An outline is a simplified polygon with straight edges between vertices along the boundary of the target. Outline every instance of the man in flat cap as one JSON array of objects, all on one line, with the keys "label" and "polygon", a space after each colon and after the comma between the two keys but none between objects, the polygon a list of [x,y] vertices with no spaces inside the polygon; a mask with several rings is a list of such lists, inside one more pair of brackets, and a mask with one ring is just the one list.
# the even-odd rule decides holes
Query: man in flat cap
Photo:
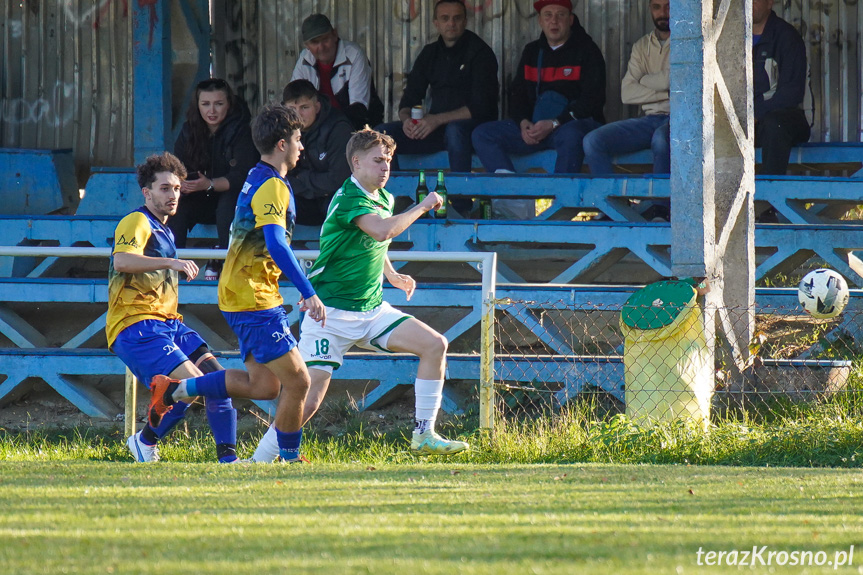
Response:
[{"label": "man in flat cap", "polygon": [[327,97],[333,107],[345,113],[355,128],[360,129],[366,124],[374,126],[382,121],[384,108],[382,103],[375,90],[370,62],[358,44],[340,38],[337,31],[326,16],[322,14],[312,14],[303,21],[301,32],[305,48],[301,53],[292,74],[291,81],[302,79],[310,81],[318,92]]}]

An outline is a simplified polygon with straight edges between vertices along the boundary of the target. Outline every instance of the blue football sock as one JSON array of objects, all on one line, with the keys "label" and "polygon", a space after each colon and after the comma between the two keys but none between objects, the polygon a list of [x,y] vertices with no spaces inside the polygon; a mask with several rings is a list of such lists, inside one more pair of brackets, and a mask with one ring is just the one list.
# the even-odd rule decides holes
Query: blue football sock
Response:
[{"label": "blue football sock", "polygon": [[196,378],[191,378],[186,380],[186,389],[188,397],[194,397],[200,395],[207,398],[218,399],[227,399],[229,396],[226,389],[225,370],[210,373]]},{"label": "blue football sock", "polygon": [[302,428],[296,432],[285,433],[276,428],[277,441],[279,446],[280,456],[283,460],[288,461],[295,460],[299,458],[300,445],[302,440]]},{"label": "blue football sock", "polygon": [[142,439],[146,433],[149,436],[146,429],[151,429],[157,439],[161,439],[167,436],[177,425],[183,418],[185,413],[190,404],[183,401],[174,402],[172,409],[163,415],[160,424],[156,428],[152,428],[148,422],[147,427],[142,433]]},{"label": "blue football sock", "polygon": [[206,414],[216,443],[218,460],[223,463],[236,461],[237,411],[233,407],[231,399],[206,399]]}]

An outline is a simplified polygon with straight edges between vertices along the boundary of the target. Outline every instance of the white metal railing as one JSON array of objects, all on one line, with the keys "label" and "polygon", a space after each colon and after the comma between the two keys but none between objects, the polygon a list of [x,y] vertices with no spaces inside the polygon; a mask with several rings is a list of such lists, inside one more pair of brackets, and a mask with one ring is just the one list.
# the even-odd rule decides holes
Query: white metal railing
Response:
[{"label": "white metal railing", "polygon": [[[481,291],[482,310],[480,352],[480,380],[479,384],[480,424],[482,428],[492,430],[494,422],[493,412],[494,398],[494,318],[497,265],[497,254],[493,252],[431,252],[415,251],[407,252],[395,251],[388,254],[392,261],[403,262],[460,262],[475,263],[482,276]],[[19,246],[0,246],[0,256],[19,257],[83,257],[106,258],[111,256],[110,248]],[[136,387],[127,369],[126,386],[126,435],[134,434]],[[225,259],[226,250],[200,249],[181,249],[176,253],[180,259]],[[293,252],[300,261],[313,261],[320,255],[318,250],[297,250]],[[130,422],[133,428],[129,430]]]}]

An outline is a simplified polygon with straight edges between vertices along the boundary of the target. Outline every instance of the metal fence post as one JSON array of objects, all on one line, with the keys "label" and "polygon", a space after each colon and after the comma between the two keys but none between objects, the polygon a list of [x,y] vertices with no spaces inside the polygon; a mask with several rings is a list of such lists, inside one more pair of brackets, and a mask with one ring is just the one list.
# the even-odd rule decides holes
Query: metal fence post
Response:
[{"label": "metal fence post", "polygon": [[495,347],[494,328],[495,300],[496,266],[496,253],[492,252],[488,254],[481,264],[482,268],[482,288],[483,310],[481,323],[480,358],[480,428],[486,430],[493,431],[494,421],[494,401],[495,397],[494,384],[494,351]]},{"label": "metal fence post", "polygon": [[125,374],[125,417],[124,421],[125,425],[125,433],[127,437],[136,434],[136,416],[137,394],[137,381],[135,377],[127,367]]}]

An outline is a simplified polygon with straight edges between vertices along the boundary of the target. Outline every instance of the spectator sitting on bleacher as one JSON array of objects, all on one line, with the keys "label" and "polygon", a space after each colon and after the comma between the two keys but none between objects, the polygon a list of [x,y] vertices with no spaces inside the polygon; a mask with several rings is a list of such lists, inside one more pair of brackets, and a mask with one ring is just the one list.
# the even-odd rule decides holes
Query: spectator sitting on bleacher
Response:
[{"label": "spectator sitting on bleacher", "polygon": [[538,40],[527,44],[522,53],[510,91],[510,115],[512,119],[488,123],[477,128],[473,135],[473,145],[485,169],[490,172],[515,172],[509,154],[526,154],[552,148],[557,152],[554,173],[576,173],[581,171],[584,156],[582,141],[586,134],[602,125],[604,121],[602,110],[605,102],[605,62],[600,50],[572,13],[572,3],[568,0],[537,0],[534,5],[542,32]]},{"label": "spectator sitting on bleacher", "polygon": [[663,174],[670,172],[669,120],[669,73],[670,69],[669,56],[670,51],[669,0],[648,0],[649,8],[655,29],[641,38],[633,45],[632,52],[621,87],[621,97],[623,104],[640,104],[645,116],[609,123],[600,127],[586,135],[583,142],[586,161],[592,174],[597,175],[613,173],[612,157],[616,154],[651,149],[653,153],[653,172]]},{"label": "spectator sitting on bleacher", "polygon": [[773,0],[752,0],[753,28],[753,82],[755,129],[755,146],[762,148],[761,174],[786,175],[791,148],[808,140],[810,136],[810,125],[804,110],[812,110],[808,84],[808,69],[804,42],[796,29],[772,11]]},{"label": "spectator sitting on bleacher", "polygon": [[[393,169],[398,170],[398,154],[422,154],[447,150],[450,170],[454,172],[471,172],[471,134],[475,126],[498,118],[498,65],[494,52],[478,35],[466,29],[467,9],[461,0],[440,0],[435,4],[433,23],[440,36],[436,41],[425,46],[419,54],[407,79],[405,90],[399,105],[399,121],[378,126],[375,130],[389,134],[397,144],[396,156],[393,161]],[[411,120],[411,109],[422,104],[429,86],[431,102],[426,114],[419,120]]]},{"label": "spectator sitting on bleacher", "polygon": [[320,95],[308,80],[295,80],[286,85],[283,92],[282,104],[296,111],[302,121],[301,140],[304,149],[298,162],[287,177],[291,187],[296,205],[296,224],[320,226],[323,222],[331,199],[351,173],[346,154],[346,147],[353,131],[351,123],[343,113],[331,106],[327,97]]},{"label": "spectator sitting on bleacher", "polygon": [[[191,176],[181,184],[181,199],[176,214],[167,222],[174,234],[176,246],[180,249],[186,247],[187,233],[197,224],[216,224],[218,238],[217,247],[226,248],[238,196],[248,172],[258,161],[259,155],[253,144],[250,127],[251,116],[247,104],[237,97],[225,80],[213,78],[199,82],[186,113],[186,118],[174,147],[174,153],[183,163]],[[205,279],[217,280],[222,260],[211,260],[205,272]]]},{"label": "spectator sitting on bleacher", "polygon": [[292,74],[291,81],[302,79],[310,81],[319,92],[328,97],[331,105],[345,114],[357,130],[368,124],[375,125],[383,120],[384,106],[375,89],[370,63],[362,48],[354,42],[340,39],[337,31],[326,16],[322,14],[312,14],[303,21],[301,29],[302,37],[305,47],[301,52]]}]

